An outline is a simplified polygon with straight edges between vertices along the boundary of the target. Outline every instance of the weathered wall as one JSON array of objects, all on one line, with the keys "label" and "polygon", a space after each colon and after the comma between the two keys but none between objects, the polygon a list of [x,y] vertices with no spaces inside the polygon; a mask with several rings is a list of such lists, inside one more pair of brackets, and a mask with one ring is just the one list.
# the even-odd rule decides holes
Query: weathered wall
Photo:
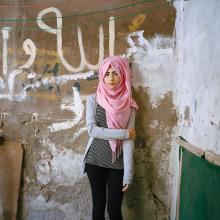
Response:
[{"label": "weathered wall", "polygon": [[[81,171],[82,157],[87,139],[85,120],[85,102],[88,94],[95,92],[97,83],[97,69],[102,60],[109,55],[120,54],[129,58],[132,63],[134,94],[140,108],[137,115],[136,126],[138,135],[136,141],[135,156],[135,170],[134,183],[125,197],[123,208],[125,219],[169,219],[171,204],[171,196],[173,164],[172,160],[175,155],[175,146],[173,142],[177,121],[177,113],[173,103],[174,75],[173,44],[172,38],[175,18],[175,8],[164,0],[156,0],[148,3],[106,12],[83,16],[67,16],[72,14],[103,10],[133,3],[133,1],[96,1],[92,3],[88,1],[36,1],[17,1],[3,1],[2,5],[36,5],[33,7],[0,8],[1,15],[5,18],[29,19],[38,17],[38,20],[20,21],[1,21],[3,29],[1,38],[2,70],[0,81],[0,106],[2,126],[6,139],[22,142],[25,151],[19,207],[19,217],[23,219],[64,219],[68,220],[89,219],[91,212],[91,200],[88,181]],[[53,19],[39,20],[47,17],[54,17]]]},{"label": "weathered wall", "polygon": [[179,7],[184,8],[184,13],[179,14],[177,22],[179,35],[177,39],[180,53],[179,56],[180,59],[178,69],[178,74],[180,79],[178,85],[178,97],[180,120],[180,133],[184,136],[191,142],[204,149],[209,149],[219,154],[220,152],[220,129],[220,116],[219,109],[220,105],[219,98],[219,91],[220,81],[219,70],[220,46],[219,41],[220,37],[219,32],[220,17],[218,16],[220,5],[220,1],[212,1],[208,3],[205,1],[200,1],[200,5],[195,1],[191,1],[183,3]]},{"label": "weathered wall", "polygon": [[[220,38],[219,31],[220,19],[219,15],[220,9],[220,2],[216,0],[210,1],[208,2],[204,0],[198,1],[194,0],[188,1],[181,0],[174,3],[177,13],[175,28],[176,38],[176,48],[175,53],[176,61],[176,72],[177,76],[175,98],[175,105],[178,106],[178,134],[184,137],[187,141],[204,150],[210,150],[220,155],[220,115],[219,111],[220,105],[219,99],[220,83],[220,79],[219,70],[220,66],[219,62],[220,56],[220,46],[219,42]],[[175,201],[176,195],[177,185],[173,187],[173,193],[172,200]],[[171,218],[174,219],[176,209],[172,208]],[[174,170],[174,179],[176,179],[178,175],[177,170]],[[174,164],[179,162],[174,162]]]}]

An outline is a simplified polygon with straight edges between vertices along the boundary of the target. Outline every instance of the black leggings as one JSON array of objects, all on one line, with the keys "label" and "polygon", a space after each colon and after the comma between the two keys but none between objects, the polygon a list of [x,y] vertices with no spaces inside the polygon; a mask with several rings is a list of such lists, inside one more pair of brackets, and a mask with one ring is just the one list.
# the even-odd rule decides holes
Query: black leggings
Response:
[{"label": "black leggings", "polygon": [[123,170],[119,169],[117,169],[105,168],[89,164],[86,164],[86,169],[90,184],[92,193],[93,208],[92,217],[93,215],[93,220],[103,220],[105,219],[104,214],[105,216],[106,198],[106,185],[107,187],[107,209],[110,219],[111,220],[122,220],[121,206],[122,202],[123,194],[122,190],[123,184]]}]

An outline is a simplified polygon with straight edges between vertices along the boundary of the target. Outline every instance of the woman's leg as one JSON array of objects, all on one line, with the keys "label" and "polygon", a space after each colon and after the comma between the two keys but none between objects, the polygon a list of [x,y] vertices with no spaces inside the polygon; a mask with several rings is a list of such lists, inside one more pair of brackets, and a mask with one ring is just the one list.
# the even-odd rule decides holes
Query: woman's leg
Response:
[{"label": "woman's leg", "polygon": [[103,220],[105,219],[104,214],[105,214],[106,200],[106,182],[107,170],[108,169],[97,166],[89,164],[86,164],[86,169],[90,184],[92,193],[93,208],[92,217],[93,215],[93,220]]},{"label": "woman's leg", "polygon": [[121,208],[123,195],[122,189],[123,185],[123,170],[117,169],[108,169],[108,175],[107,179],[108,189],[108,199],[107,208],[109,216],[111,220],[121,220],[123,219],[122,216]]}]

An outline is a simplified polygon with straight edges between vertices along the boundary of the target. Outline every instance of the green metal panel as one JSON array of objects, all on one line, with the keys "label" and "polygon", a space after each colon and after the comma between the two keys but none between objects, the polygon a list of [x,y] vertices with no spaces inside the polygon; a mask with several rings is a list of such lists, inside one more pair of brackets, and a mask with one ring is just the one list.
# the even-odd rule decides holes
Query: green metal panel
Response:
[{"label": "green metal panel", "polygon": [[220,220],[220,166],[214,165],[202,158],[195,155],[184,148],[180,147],[181,152],[182,156],[182,166],[180,188],[180,199],[179,216],[179,220]]}]

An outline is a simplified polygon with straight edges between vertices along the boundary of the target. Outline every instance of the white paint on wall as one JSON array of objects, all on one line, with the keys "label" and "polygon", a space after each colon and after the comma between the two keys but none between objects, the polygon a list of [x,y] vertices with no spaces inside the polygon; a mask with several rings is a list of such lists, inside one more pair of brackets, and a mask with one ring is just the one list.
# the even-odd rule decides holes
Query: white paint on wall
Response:
[{"label": "white paint on wall", "polygon": [[[44,30],[48,32],[57,36],[57,52],[60,59],[62,63],[66,68],[68,70],[73,72],[77,72],[82,71],[83,67],[82,59],[79,66],[75,68],[69,64],[65,58],[64,58],[62,46],[62,15],[59,9],[52,7],[49,8],[43,9],[38,15],[37,19],[38,18],[37,22],[39,27]],[[44,22],[42,19],[44,15],[48,14],[49,13],[53,13],[56,15],[57,19],[56,18],[57,24],[56,28],[53,28],[44,23]]]},{"label": "white paint on wall", "polygon": [[8,85],[9,93],[11,96],[12,98],[14,93],[14,88],[15,80],[16,76],[22,73],[22,69],[16,69],[12,71],[8,76]]},{"label": "white paint on wall", "polygon": [[5,89],[4,81],[0,75],[0,93],[3,93],[4,87]]},{"label": "white paint on wall", "polygon": [[23,65],[17,68],[21,69],[23,68],[27,68],[31,67],[35,60],[36,54],[36,47],[34,43],[31,39],[26,39],[23,43],[23,48],[27,56],[28,55],[30,56],[28,61]]},{"label": "white paint on wall", "polygon": [[[220,59],[220,36],[219,32],[220,20],[219,14],[220,2],[216,0],[209,2],[204,0],[198,1],[194,0],[188,1],[181,0],[173,2],[177,12],[175,27],[176,41],[175,59],[176,61],[175,69],[176,77],[176,89],[175,103],[178,108],[179,117],[178,130],[178,135],[183,136],[187,141],[204,150],[210,150],[220,155],[220,103],[219,99],[220,77],[219,73],[220,65],[219,61]],[[170,163],[173,167],[171,173],[173,173],[172,198],[171,211],[171,220],[175,219],[177,189],[178,187],[177,179],[178,175],[178,161],[177,156],[170,158]],[[172,149],[171,156],[178,154],[177,150]]]},{"label": "white paint on wall", "polygon": [[87,79],[89,77],[94,75],[94,71],[87,71],[89,72],[85,72],[74,74],[67,74],[56,77],[56,81],[60,84],[63,84],[68,81],[72,80]]},{"label": "white paint on wall", "polygon": [[3,43],[3,54],[2,58],[3,64],[3,76],[5,79],[6,74],[7,76],[8,66],[8,49],[7,42],[9,38],[9,35],[10,27],[5,27],[2,29]]},{"label": "white paint on wall", "polygon": [[31,73],[27,75],[28,80],[29,79],[32,79],[36,77],[37,76],[35,72],[31,72]]},{"label": "white paint on wall", "polygon": [[[22,67],[18,67],[18,68],[12,71],[8,76],[7,84],[8,84],[10,94],[0,94],[0,99],[6,99],[20,101],[24,100],[27,96],[26,89],[30,88],[34,89],[34,90],[38,88],[42,85],[46,86],[50,84],[51,81],[49,77],[46,77],[41,80],[41,83],[40,81],[34,82],[36,83],[26,85],[20,92],[19,94],[15,94],[14,91],[15,82],[16,76],[23,73],[23,69],[19,69]],[[61,85],[67,83],[68,81],[82,79],[86,79],[91,76],[94,75],[94,71],[90,71],[81,73],[73,74],[68,74],[55,77],[54,76],[54,80],[57,85]],[[31,72],[31,73],[27,75],[27,78],[31,78],[33,79],[37,77],[37,76],[35,72]],[[30,65],[30,61],[29,63],[28,65]],[[23,65],[27,65],[27,63],[26,64]]]},{"label": "white paint on wall", "polygon": [[[37,19],[38,26],[47,32],[56,35],[57,39],[57,52],[62,64],[70,71],[78,74],[76,74],[59,76],[54,78],[54,79],[57,84],[60,80],[62,84],[63,81],[77,79],[81,78],[85,79],[86,77],[90,76],[91,72],[90,70],[89,74],[76,73],[81,71],[86,68],[93,70],[98,70],[101,63],[104,58],[104,34],[102,25],[99,26],[99,55],[97,64],[92,64],[87,61],[86,56],[84,49],[82,33],[80,27],[77,27],[77,34],[81,59],[79,66],[75,68],[76,67],[71,66],[65,58],[63,53],[62,42],[62,15],[59,9],[52,7],[42,10],[38,15],[38,21]],[[38,81],[34,84],[28,85],[21,91],[17,94],[14,94],[15,80],[16,77],[24,72],[26,74],[24,70],[31,67],[35,60],[36,54],[36,47],[32,40],[26,39],[23,43],[23,48],[26,54],[30,56],[28,61],[23,65],[14,69],[9,75],[8,73],[8,52],[7,43],[9,36],[10,27],[5,27],[2,29],[3,41],[3,74],[4,78],[0,77],[0,92],[2,93],[5,88],[5,83],[7,83],[8,89],[5,93],[0,95],[0,99],[6,99],[19,101],[23,100],[26,96],[26,89],[31,88],[38,88],[42,84],[47,86],[50,80],[51,79],[47,78],[43,79],[41,83]],[[115,33],[115,22],[114,17],[109,17],[109,55],[114,55]],[[56,16],[56,28],[53,28],[47,25],[42,18],[47,14],[53,12]],[[36,77],[34,72],[27,76],[28,79]]]},{"label": "white paint on wall", "polygon": [[[53,83],[57,83],[55,84],[60,85],[67,83],[67,82],[72,80],[87,79],[89,77],[94,75],[94,71],[89,71],[87,72],[80,73],[74,74],[67,74],[59,76],[53,77]],[[38,81],[32,84],[28,84],[25,88],[25,89],[30,88],[34,89],[34,90],[38,88],[42,85],[47,86],[51,83],[51,81],[50,77],[46,77],[39,81]],[[37,77],[37,75],[34,76]]]},{"label": "white paint on wall", "polygon": [[128,48],[127,53],[123,56],[127,57],[131,57],[133,61],[132,69],[136,74],[133,78],[133,86],[138,87],[140,86],[149,88],[150,100],[152,104],[157,105],[157,101],[162,99],[165,94],[170,91],[174,88],[173,79],[174,70],[173,53],[173,39],[169,37],[161,36],[156,36],[155,38],[148,40],[144,38],[144,31],[138,31],[132,33],[128,35],[127,41],[130,47]]},{"label": "white paint on wall", "polygon": [[5,99],[12,100],[11,95],[9,94],[0,94],[0,99]]},{"label": "white paint on wall", "polygon": [[[180,17],[176,22],[176,29],[178,30],[177,41],[178,59],[177,72],[179,81],[177,85],[178,87],[177,104],[179,107],[179,115],[181,120],[179,125],[180,129],[180,134],[191,143],[202,148],[211,150],[220,155],[220,130],[219,126],[220,120],[220,104],[219,99],[220,77],[219,73],[220,65],[219,61],[220,59],[220,31],[219,33],[220,19],[219,15],[220,1],[213,1],[208,3],[204,0],[201,0],[199,4],[194,0],[185,2],[181,0],[180,3],[174,3],[179,12],[178,16]],[[189,110],[189,118],[185,117],[187,105]]]},{"label": "white paint on wall", "polygon": [[73,142],[78,138],[82,135],[80,134],[82,134],[87,131],[87,127],[81,127],[78,131],[73,134],[73,137],[71,141]]},{"label": "white paint on wall", "polygon": [[99,67],[101,63],[104,58],[104,34],[102,25],[100,25],[99,28],[99,59],[97,64],[95,65],[90,64],[87,60],[85,55],[83,43],[81,30],[80,27],[77,27],[77,33],[79,45],[80,52],[81,58],[82,70],[85,67],[87,67],[92,70],[98,70]]},{"label": "white paint on wall", "polygon": [[0,119],[5,120],[7,118],[5,117],[12,114],[8,112],[0,112]]},{"label": "white paint on wall", "polygon": [[176,127],[173,128],[173,132],[171,137],[170,140],[170,145],[172,146],[170,149],[170,153],[168,158],[166,158],[166,160],[168,159],[169,163],[169,167],[167,171],[170,175],[168,177],[168,182],[169,182],[168,186],[169,186],[168,190],[171,194],[170,214],[170,220],[176,220],[176,211],[177,199],[178,189],[179,167],[179,151],[177,138],[179,134],[177,125]]},{"label": "white paint on wall", "polygon": [[68,120],[65,120],[67,121],[57,123],[53,123],[52,125],[47,128],[49,128],[51,132],[56,132],[62,130],[66,130],[71,128],[75,126],[76,122],[75,124],[75,121],[72,119]]},{"label": "white paint on wall", "polygon": [[39,121],[38,116],[39,118],[39,113],[36,112],[32,113],[31,118],[31,119],[35,121]]},{"label": "white paint on wall", "polygon": [[154,128],[158,128],[159,124],[159,121],[155,119],[154,121],[153,119],[149,125],[149,128],[154,129]]},{"label": "white paint on wall", "polygon": [[110,16],[109,21],[109,56],[113,56],[114,54],[115,38],[115,20],[113,16]]},{"label": "white paint on wall", "polygon": [[42,159],[36,163],[35,168],[37,171],[37,177],[38,183],[39,181],[42,185],[46,185],[52,181],[52,173],[50,165],[50,161],[45,159]]},{"label": "white paint on wall", "polygon": [[[54,132],[71,128],[78,124],[82,118],[83,114],[85,108],[79,94],[79,91],[76,89],[78,88],[73,87],[73,98],[72,102],[67,105],[68,104],[64,103],[61,104],[61,109],[66,110],[72,111],[74,114],[74,119],[71,119],[64,122],[54,123],[50,126],[49,127],[50,131],[53,132]],[[64,99],[64,102],[66,102],[67,99]]]},{"label": "white paint on wall", "polygon": [[13,99],[21,100],[25,98],[26,96],[26,90],[23,89],[20,94],[14,94],[14,89],[15,79],[19,74],[23,73],[23,69],[31,67],[31,66],[34,62],[36,55],[36,47],[32,40],[28,39],[26,39],[23,43],[23,48],[26,54],[30,56],[26,63],[21,66],[20,66],[11,72],[8,77],[8,83],[9,93]]},{"label": "white paint on wall", "polygon": [[[23,48],[27,56],[28,54],[30,57],[27,62],[23,65],[18,67],[12,71],[12,72],[7,75],[8,68],[7,59],[7,41],[9,37],[8,29],[5,30],[3,29],[3,75],[5,75],[5,77],[4,77],[7,83],[8,91],[10,93],[6,94],[2,94],[0,95],[0,99],[4,99],[17,100],[17,101],[22,100],[26,97],[26,92],[23,88],[22,90],[19,94],[15,94],[14,91],[15,79],[19,74],[23,73],[23,69],[28,68],[32,65],[35,59],[36,55],[36,47],[32,40],[28,39],[26,39],[23,43]],[[5,88],[4,83],[1,83]],[[5,69],[5,73],[4,71]]]},{"label": "white paint on wall", "polygon": [[42,145],[49,151],[49,154],[44,152],[41,153],[41,159],[37,162],[35,167],[37,172],[37,180],[43,185],[45,185],[51,182],[61,185],[67,186],[74,185],[77,181],[83,177],[83,170],[82,166],[83,162],[83,155],[74,153],[72,150],[62,148],[61,146],[57,146],[48,139],[45,139],[41,140]]},{"label": "white paint on wall", "polygon": [[[66,69],[72,72],[79,72],[83,70],[85,66],[86,67],[93,70],[97,70],[100,64],[104,57],[104,34],[102,25],[99,26],[99,56],[98,63],[95,65],[90,64],[87,60],[85,55],[83,43],[81,30],[80,27],[77,27],[77,34],[80,52],[81,59],[80,63],[78,67],[74,67],[70,65],[66,59],[64,57],[62,46],[62,15],[59,9],[52,7],[43,10],[38,14],[38,18],[37,22],[39,27],[50,33],[55,34],[57,37],[57,52],[60,59],[63,65],[64,65]],[[51,12],[55,13],[57,20],[57,24],[56,28],[52,28],[46,24],[45,24],[43,20],[42,21],[43,16]]]},{"label": "white paint on wall", "polygon": [[[171,91],[173,95],[175,95],[176,83],[176,75],[175,70],[176,64],[176,60],[174,52],[174,39],[170,37],[162,36],[159,35],[151,39],[146,39],[144,36],[144,30],[140,31],[134,32],[128,35],[127,40],[129,47],[126,52],[123,56],[132,59],[132,68],[133,78],[132,83],[134,87],[138,88],[139,86],[147,88],[150,96],[150,101],[152,109],[158,108],[158,105],[167,93]],[[176,195],[177,191],[178,165],[178,150],[175,136],[178,136],[178,131],[176,127],[174,127],[172,132],[171,143],[171,151],[168,158],[162,158],[162,160],[169,161],[169,166],[167,171],[168,175],[165,180],[167,184],[167,191],[172,193],[168,195],[162,191],[160,193],[160,198],[165,202],[168,198],[172,200],[171,203],[171,219],[174,220],[175,219]],[[156,120],[152,120],[149,126],[152,130],[157,127],[161,124]],[[152,151],[157,154],[161,152],[156,152],[154,148]],[[158,140],[158,145],[161,145],[161,140]],[[163,132],[166,133],[166,129],[163,128]],[[170,136],[170,133],[167,133],[167,136]]]},{"label": "white paint on wall", "polygon": [[74,112],[73,102],[73,98],[71,97],[67,97],[62,99],[62,105],[61,103],[60,107],[62,110],[66,110]]}]

